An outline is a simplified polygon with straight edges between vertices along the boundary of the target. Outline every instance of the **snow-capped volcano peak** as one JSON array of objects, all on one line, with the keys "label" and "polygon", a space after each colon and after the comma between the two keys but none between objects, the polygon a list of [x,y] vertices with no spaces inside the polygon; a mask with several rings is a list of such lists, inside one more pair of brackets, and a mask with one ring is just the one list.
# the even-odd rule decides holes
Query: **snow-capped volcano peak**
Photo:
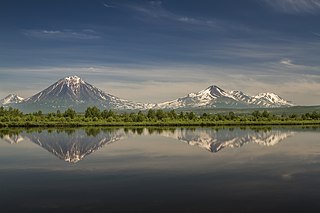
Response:
[{"label": "snow-capped volcano peak", "polygon": [[63,80],[69,83],[76,84],[82,83],[83,82],[81,78],[75,75],[73,76],[69,76],[62,79]]},{"label": "snow-capped volcano peak", "polygon": [[0,105],[4,105],[9,104],[19,103],[23,101],[25,99],[15,94],[10,94],[4,98],[0,100]]},{"label": "snow-capped volcano peak", "polygon": [[222,89],[215,85],[213,85],[209,87],[204,90],[201,91],[197,94],[209,94],[214,97],[220,97],[226,95],[226,92]]},{"label": "snow-capped volcano peak", "polygon": [[57,84],[67,85],[65,86],[68,87],[71,91],[72,92],[76,95],[80,92],[80,88],[81,84],[86,84],[86,82],[85,82],[79,77],[75,75],[73,76],[69,76],[62,79],[57,82]]}]

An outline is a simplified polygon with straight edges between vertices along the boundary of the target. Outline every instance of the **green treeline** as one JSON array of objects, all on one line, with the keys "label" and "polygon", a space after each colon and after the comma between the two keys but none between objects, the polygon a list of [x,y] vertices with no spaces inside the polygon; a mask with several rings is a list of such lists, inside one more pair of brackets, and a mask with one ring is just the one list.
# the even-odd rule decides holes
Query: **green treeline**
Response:
[{"label": "green treeline", "polygon": [[18,110],[13,108],[8,108],[0,107],[0,126],[43,126],[68,125],[72,126],[99,125],[161,125],[208,125],[237,124],[235,125],[248,124],[292,124],[307,123],[320,124],[320,113],[316,112],[301,114],[288,114],[276,115],[272,114],[266,110],[260,111],[256,110],[250,114],[235,114],[233,111],[225,114],[209,114],[205,113],[201,114],[197,114],[191,111],[185,112],[176,112],[175,110],[167,111],[159,109],[155,110],[151,109],[147,111],[141,112],[120,113],[110,110],[104,110],[102,111],[96,107],[90,107],[86,109],[85,113],[79,114],[70,108],[63,112],[57,111],[57,112],[45,114],[40,111],[32,113],[25,114]]}]

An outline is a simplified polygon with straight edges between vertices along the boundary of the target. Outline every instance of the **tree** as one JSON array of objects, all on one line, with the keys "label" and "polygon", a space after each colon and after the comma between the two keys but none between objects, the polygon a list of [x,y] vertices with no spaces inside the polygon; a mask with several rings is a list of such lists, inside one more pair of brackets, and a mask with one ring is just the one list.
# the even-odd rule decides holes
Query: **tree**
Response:
[{"label": "tree", "polygon": [[234,120],[236,117],[234,112],[229,112],[229,118],[230,120]]},{"label": "tree", "polygon": [[269,118],[270,117],[270,113],[268,111],[264,110],[262,113],[262,117],[267,118]]},{"label": "tree", "polygon": [[148,119],[151,120],[155,120],[157,118],[155,110],[151,109],[149,109],[147,115]]},{"label": "tree", "polygon": [[97,118],[101,117],[101,113],[99,109],[95,106],[91,107],[88,107],[85,112],[85,117],[88,118],[88,117],[91,118],[97,117]]},{"label": "tree", "polygon": [[318,114],[315,110],[311,115],[310,117],[313,119],[319,119],[320,117],[320,113]]},{"label": "tree", "polygon": [[208,114],[207,113],[203,113],[201,117],[201,119],[207,119],[208,118]]},{"label": "tree", "polygon": [[34,116],[39,116],[40,118],[43,114],[41,110],[38,111],[33,113]]},{"label": "tree", "polygon": [[144,114],[140,111],[139,111],[137,116],[136,119],[137,122],[142,122],[146,120],[144,119],[146,119]]},{"label": "tree", "polygon": [[66,117],[73,119],[76,117],[76,114],[75,110],[71,109],[73,108],[69,108],[64,112],[63,116]]},{"label": "tree", "polygon": [[252,111],[252,116],[256,118],[257,118],[261,117],[261,113],[257,110],[253,112]]},{"label": "tree", "polygon": [[111,117],[116,118],[117,116],[117,114],[111,110],[107,111],[109,110],[103,110],[101,113],[101,117],[105,119],[107,119]]},{"label": "tree", "polygon": [[158,120],[163,120],[166,116],[163,110],[160,109],[156,111],[156,116]]},{"label": "tree", "polygon": [[169,117],[172,119],[177,119],[178,117],[177,112],[176,114],[175,110],[171,110],[169,113]]},{"label": "tree", "polygon": [[188,112],[190,113],[186,113],[187,118],[190,120],[194,120],[196,117],[194,113],[195,112]]},{"label": "tree", "polygon": [[56,116],[60,118],[62,115],[60,110],[57,110],[56,115]]},{"label": "tree", "polygon": [[1,106],[0,109],[0,116],[4,116],[6,111],[5,110],[3,106]]},{"label": "tree", "polygon": [[178,118],[182,120],[183,118],[184,120],[184,113],[182,112],[181,111],[178,117],[180,117]]}]

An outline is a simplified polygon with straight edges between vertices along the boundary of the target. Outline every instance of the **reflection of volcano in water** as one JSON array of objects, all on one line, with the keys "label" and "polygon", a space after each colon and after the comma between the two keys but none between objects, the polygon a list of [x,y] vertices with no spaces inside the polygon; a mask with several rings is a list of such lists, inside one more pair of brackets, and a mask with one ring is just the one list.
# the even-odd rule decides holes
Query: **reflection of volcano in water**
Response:
[{"label": "reflection of volcano in water", "polygon": [[156,129],[134,129],[126,131],[123,129],[109,129],[106,131],[98,129],[87,130],[87,131],[81,129],[70,131],[54,131],[50,132],[46,131],[28,133],[24,132],[19,134],[5,134],[0,137],[4,140],[11,144],[20,142],[23,140],[27,139],[49,151],[59,158],[67,162],[76,163],[103,146],[120,140],[135,135],[159,135],[176,139],[185,142],[189,145],[193,146],[197,146],[212,152],[217,152],[226,147],[234,148],[238,148],[248,143],[253,143],[265,146],[272,146],[277,144],[286,138],[294,134],[292,131],[286,130],[255,131],[248,129],[244,130],[238,129],[223,129],[215,130],[210,128],[188,129],[177,129],[166,130]]},{"label": "reflection of volcano in water", "polygon": [[250,130],[230,129],[222,129],[217,131],[213,129],[197,129],[193,130],[183,129],[178,129],[173,132],[167,131],[162,133],[162,135],[180,140],[185,142],[190,145],[194,146],[198,146],[211,152],[217,152],[224,148],[228,147],[233,148],[237,148],[241,147],[245,144],[249,143],[253,143],[265,146],[271,146],[275,145],[279,143],[288,137],[294,134],[292,131],[281,130],[259,131]]},{"label": "reflection of volcano in water", "polygon": [[63,132],[59,133],[55,132],[50,133],[46,132],[38,133],[32,133],[27,136],[31,141],[39,145],[55,155],[64,161],[72,163],[76,163],[81,160],[86,156],[94,152],[103,146],[120,140],[125,137],[125,133],[122,131],[100,132],[96,135],[92,136],[88,135],[84,130],[78,130],[73,133],[69,134]]},{"label": "reflection of volcano in water", "polygon": [[77,129],[79,130],[67,131],[51,131],[49,132],[45,130],[38,132],[23,132],[19,134],[5,134],[1,136],[3,140],[11,144],[15,144],[28,140],[40,146],[56,156],[62,160],[72,163],[76,163],[83,159],[83,158],[99,149],[105,145],[118,141],[122,139],[126,138],[126,133],[122,130],[112,129],[114,130],[103,131],[99,129],[92,129],[87,130]]}]

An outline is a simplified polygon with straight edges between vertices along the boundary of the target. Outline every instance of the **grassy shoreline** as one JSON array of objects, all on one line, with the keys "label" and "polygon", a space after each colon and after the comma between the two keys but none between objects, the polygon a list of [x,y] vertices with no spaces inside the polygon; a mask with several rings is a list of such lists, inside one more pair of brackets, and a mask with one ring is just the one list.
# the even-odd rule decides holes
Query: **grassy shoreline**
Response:
[{"label": "grassy shoreline", "polygon": [[276,126],[293,125],[297,126],[314,125],[320,125],[320,120],[294,120],[282,121],[277,120],[273,121],[206,121],[187,121],[173,122],[175,121],[169,122],[100,122],[55,122],[51,122],[47,121],[43,122],[0,122],[0,127],[61,127],[125,127],[130,126],[135,127],[139,126],[144,127],[152,126],[159,127],[170,127],[193,126],[198,126],[202,127],[207,126]]},{"label": "grassy shoreline", "polygon": [[44,114],[40,111],[29,114],[25,114],[16,109],[11,108],[7,109],[0,107],[0,127],[84,127],[89,126],[105,127],[148,126],[166,126],[170,127],[185,126],[268,126],[291,125],[320,125],[320,112],[309,112],[305,114],[288,114],[276,115],[272,114],[266,110],[260,111],[256,110],[249,114],[237,114],[233,112],[230,112],[226,114],[209,114],[205,113],[201,114],[197,114],[191,111],[176,113],[175,110],[165,111],[160,109],[127,113],[120,113],[110,110],[105,110],[101,111],[96,107],[88,107],[84,114],[78,113],[70,108],[63,112],[60,111]]}]

